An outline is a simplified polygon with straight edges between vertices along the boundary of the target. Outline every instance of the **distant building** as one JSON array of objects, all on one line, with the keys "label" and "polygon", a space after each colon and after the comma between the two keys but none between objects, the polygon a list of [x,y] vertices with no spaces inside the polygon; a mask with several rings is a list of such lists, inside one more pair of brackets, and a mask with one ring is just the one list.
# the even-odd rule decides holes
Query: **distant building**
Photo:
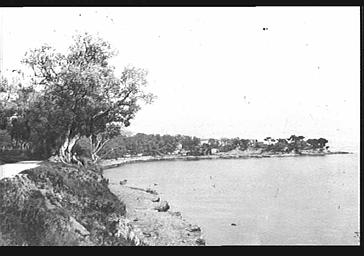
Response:
[{"label": "distant building", "polygon": [[220,151],[216,148],[212,148],[211,150],[211,154],[215,154],[219,152]]},{"label": "distant building", "polygon": [[190,152],[184,149],[181,149],[179,152],[180,156],[181,155],[185,156]]},{"label": "distant building", "polygon": [[256,147],[258,143],[257,139],[250,139],[248,145],[250,147]]},{"label": "distant building", "polygon": [[180,143],[178,143],[176,147],[176,149],[171,153],[174,155],[180,154],[182,149],[182,144]]}]

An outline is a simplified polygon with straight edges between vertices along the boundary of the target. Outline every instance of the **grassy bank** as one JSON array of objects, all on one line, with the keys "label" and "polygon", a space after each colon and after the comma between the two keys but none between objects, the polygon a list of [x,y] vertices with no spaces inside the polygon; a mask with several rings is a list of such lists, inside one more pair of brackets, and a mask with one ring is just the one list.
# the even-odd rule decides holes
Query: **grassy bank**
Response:
[{"label": "grassy bank", "polygon": [[102,175],[102,169],[95,165],[82,167],[57,163],[43,162],[38,167],[22,171],[16,176],[0,180],[0,246],[8,245],[13,246],[25,245],[30,246],[120,246],[139,245],[204,245],[200,229],[184,220],[179,213],[168,211],[169,207],[167,202],[161,201],[156,192],[151,193],[141,188],[130,188],[119,184],[110,184]]},{"label": "grassy bank", "polygon": [[108,182],[102,177],[100,169],[95,166],[87,168],[51,163],[46,163],[39,167],[24,171],[16,177],[0,180],[0,244],[7,245],[125,245],[134,245],[133,241],[121,236],[125,212],[125,206],[108,188]]}]

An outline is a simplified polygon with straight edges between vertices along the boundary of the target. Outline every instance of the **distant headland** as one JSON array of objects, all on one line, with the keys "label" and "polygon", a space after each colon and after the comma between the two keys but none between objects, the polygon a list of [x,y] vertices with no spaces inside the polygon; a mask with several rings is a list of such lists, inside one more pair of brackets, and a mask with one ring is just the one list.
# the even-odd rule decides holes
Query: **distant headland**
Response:
[{"label": "distant headland", "polygon": [[[329,151],[328,140],[324,138],[312,139],[307,139],[303,136],[299,136],[293,135],[286,139],[282,138],[276,139],[267,136],[262,142],[255,139],[226,138],[218,139],[202,139],[194,137],[179,135],[174,136],[168,135],[150,135],[139,133],[132,136],[125,136],[116,138],[110,141],[100,153],[101,166],[107,167],[113,167],[127,163],[151,161],[174,160],[187,160],[220,159],[253,158],[278,157],[303,156],[322,156],[330,154],[347,154],[350,152],[338,151]],[[84,154],[85,144],[81,143],[78,149],[80,154]]]}]

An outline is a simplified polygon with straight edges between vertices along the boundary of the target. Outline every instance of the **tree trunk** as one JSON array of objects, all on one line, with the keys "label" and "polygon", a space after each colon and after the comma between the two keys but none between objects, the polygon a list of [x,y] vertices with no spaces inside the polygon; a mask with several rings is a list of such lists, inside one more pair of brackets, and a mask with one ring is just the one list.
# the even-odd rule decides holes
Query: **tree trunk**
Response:
[{"label": "tree trunk", "polygon": [[90,151],[91,159],[94,163],[96,161],[95,157],[96,157],[94,153],[94,145],[92,137],[94,135],[90,135],[89,137],[90,145]]},{"label": "tree trunk", "polygon": [[94,163],[98,161],[100,157],[98,156],[96,152],[92,152],[91,154],[91,158]]},{"label": "tree trunk", "polygon": [[99,152],[103,147],[109,140],[108,139],[103,141],[102,142],[102,138],[99,138],[96,136],[93,137],[92,134],[89,138],[90,142],[90,150],[91,158],[94,163],[98,161],[100,158],[98,154]]},{"label": "tree trunk", "polygon": [[72,154],[72,150],[74,146],[79,139],[81,137],[78,135],[76,135],[72,137],[66,137],[66,138],[59,151],[59,157],[62,162],[67,164],[72,163],[73,156]]}]

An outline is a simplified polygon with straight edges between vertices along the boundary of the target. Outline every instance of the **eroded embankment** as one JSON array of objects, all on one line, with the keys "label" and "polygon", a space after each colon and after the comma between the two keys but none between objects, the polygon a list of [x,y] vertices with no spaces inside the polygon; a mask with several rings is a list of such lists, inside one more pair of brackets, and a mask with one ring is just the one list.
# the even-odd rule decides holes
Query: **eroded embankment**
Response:
[{"label": "eroded embankment", "polygon": [[131,234],[138,239],[139,242],[150,246],[194,246],[205,245],[205,240],[203,239],[201,229],[196,225],[192,225],[183,218],[180,212],[173,212],[169,210],[169,204],[161,198],[156,191],[149,189],[145,189],[130,187],[118,182],[110,182],[109,187],[112,192],[119,197],[119,199],[125,203],[126,207],[126,215]]},{"label": "eroded embankment", "polygon": [[50,163],[46,163],[39,167],[24,171],[20,174],[12,178],[6,178],[0,181],[0,245],[120,245],[134,245],[135,241],[129,237],[127,230],[127,224],[124,217],[125,213],[125,205],[107,188],[107,181],[101,176],[101,170],[96,167],[86,168]]}]

